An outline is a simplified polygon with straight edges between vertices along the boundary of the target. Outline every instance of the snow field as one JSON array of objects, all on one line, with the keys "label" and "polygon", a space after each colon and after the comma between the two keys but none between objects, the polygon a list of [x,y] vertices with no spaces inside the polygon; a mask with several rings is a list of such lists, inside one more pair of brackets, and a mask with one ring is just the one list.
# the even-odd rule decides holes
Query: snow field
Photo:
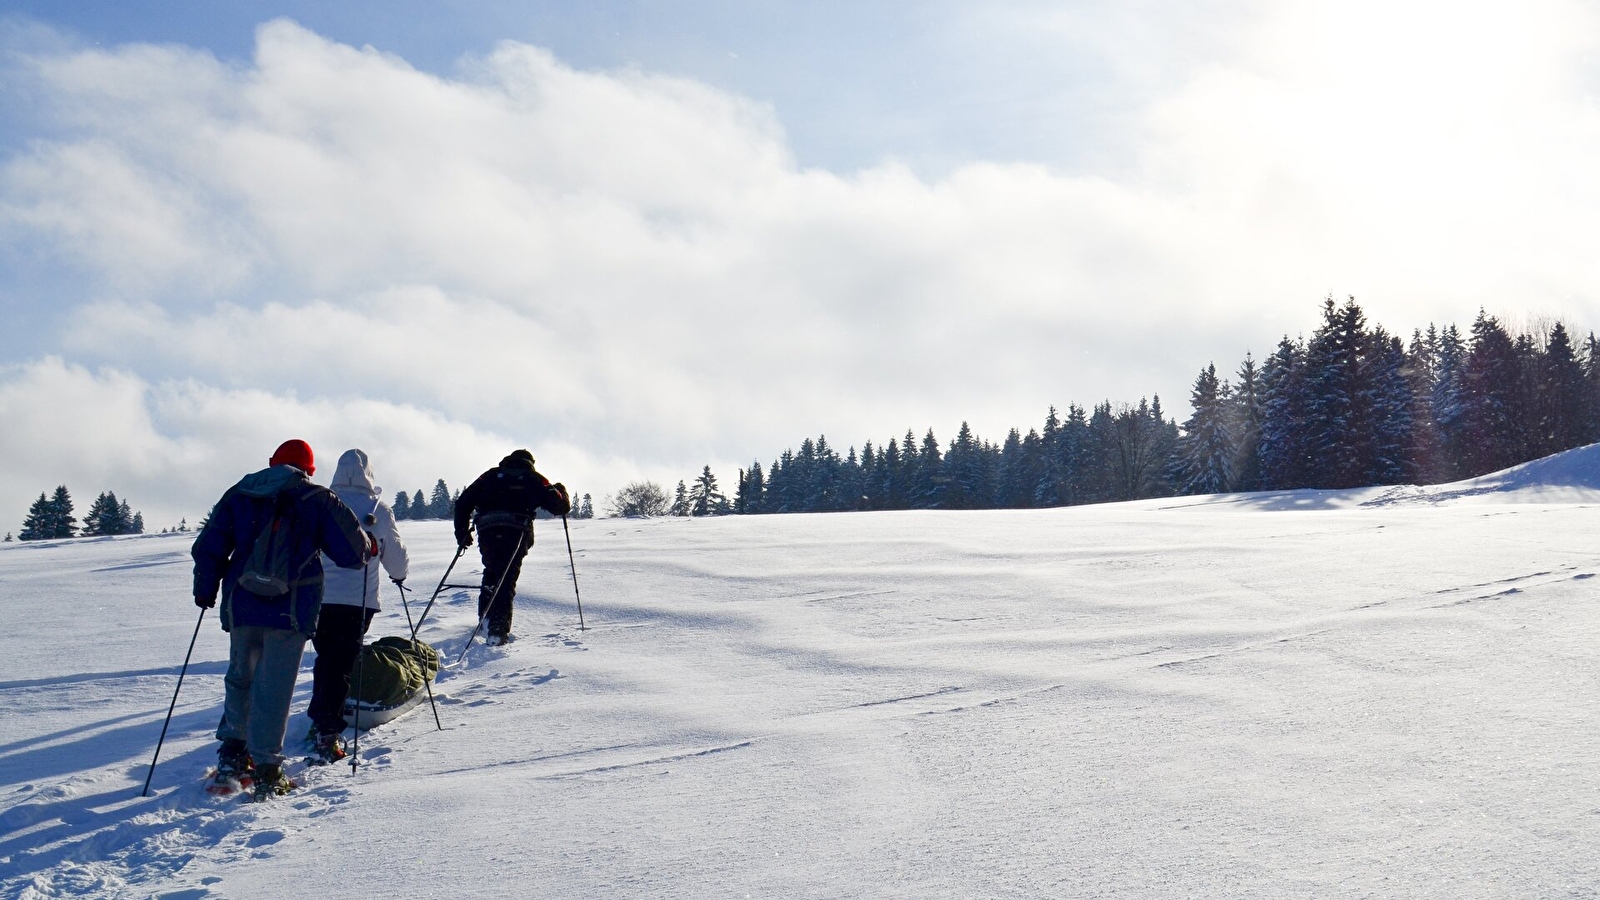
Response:
[{"label": "snow field", "polygon": [[[925,512],[571,523],[588,630],[580,632],[560,526],[543,521],[517,597],[516,644],[474,648],[435,684],[443,732],[425,707],[361,737],[362,766],[302,770],[303,790],[271,805],[213,801],[198,786],[214,754],[227,645],[212,613],[205,618],[149,799],[138,796],[195,618],[184,535],[0,546],[0,700],[8,727],[0,742],[0,895],[207,898],[409,895],[583,897],[1400,897],[1423,898],[1594,897],[1600,887],[1600,754],[1594,749],[1600,681],[1600,492],[1543,472],[1438,488],[1194,498],[1040,511]],[[454,552],[448,523],[404,523],[415,558],[410,586],[427,596]],[[469,592],[446,591],[422,633],[453,661],[474,621]],[[406,631],[396,594],[387,586],[371,637]],[[289,737],[304,734],[310,652]],[[478,580],[472,550],[450,580]]]}]

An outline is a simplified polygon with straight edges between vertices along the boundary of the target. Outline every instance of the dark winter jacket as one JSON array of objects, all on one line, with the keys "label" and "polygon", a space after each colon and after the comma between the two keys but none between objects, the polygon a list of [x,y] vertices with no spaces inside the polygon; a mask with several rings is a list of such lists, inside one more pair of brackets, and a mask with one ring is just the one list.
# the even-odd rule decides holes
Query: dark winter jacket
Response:
[{"label": "dark winter jacket", "polygon": [[480,531],[487,527],[515,527],[531,530],[533,517],[540,507],[555,515],[565,515],[570,509],[570,502],[563,487],[551,484],[546,478],[535,470],[531,456],[524,451],[518,451],[504,458],[498,466],[484,473],[462,492],[456,502],[454,520],[458,544],[466,545],[470,536],[469,523],[475,523]]},{"label": "dark winter jacket", "polygon": [[[280,464],[248,475],[222,495],[197,537],[190,553],[194,559],[194,597],[215,600],[221,590],[221,621],[225,632],[235,625],[268,627],[311,634],[315,631],[322,598],[322,568],[319,550],[342,568],[360,568],[369,558],[367,540],[354,514],[328,489],[313,484],[298,468]],[[293,569],[296,586],[280,597],[262,597],[238,584],[259,534],[273,518],[281,498],[290,529],[289,558],[302,561]]]}]

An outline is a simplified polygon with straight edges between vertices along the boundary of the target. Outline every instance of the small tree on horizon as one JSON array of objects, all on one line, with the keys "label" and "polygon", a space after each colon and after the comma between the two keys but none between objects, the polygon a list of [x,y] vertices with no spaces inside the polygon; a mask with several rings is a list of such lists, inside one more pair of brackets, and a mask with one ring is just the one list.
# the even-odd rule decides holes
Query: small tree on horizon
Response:
[{"label": "small tree on horizon", "polygon": [[656,483],[648,481],[635,481],[630,483],[619,489],[609,502],[609,514],[616,517],[653,517],[666,515],[669,510],[669,502],[664,490]]}]

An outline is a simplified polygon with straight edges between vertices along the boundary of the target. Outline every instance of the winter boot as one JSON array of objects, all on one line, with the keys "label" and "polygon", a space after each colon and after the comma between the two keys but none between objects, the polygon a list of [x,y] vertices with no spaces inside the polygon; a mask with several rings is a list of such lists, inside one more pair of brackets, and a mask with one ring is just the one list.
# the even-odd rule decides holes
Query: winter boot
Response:
[{"label": "winter boot", "polygon": [[218,752],[218,761],[216,769],[206,787],[207,792],[218,795],[226,795],[249,789],[252,785],[253,773],[253,763],[244,741],[235,739],[224,740]]},{"label": "winter boot", "polygon": [[306,760],[309,765],[328,765],[343,759],[347,756],[344,746],[344,741],[339,733],[322,733],[316,735]]},{"label": "winter boot", "polygon": [[281,765],[265,764],[255,769],[254,780],[254,799],[258,802],[269,800],[275,797],[285,795],[299,786],[284,775]]}]

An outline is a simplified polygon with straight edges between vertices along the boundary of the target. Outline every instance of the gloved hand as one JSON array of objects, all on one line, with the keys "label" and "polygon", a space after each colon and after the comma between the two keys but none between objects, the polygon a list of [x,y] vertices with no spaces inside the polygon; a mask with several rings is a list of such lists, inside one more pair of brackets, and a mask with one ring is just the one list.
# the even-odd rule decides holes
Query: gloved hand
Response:
[{"label": "gloved hand", "polygon": [[208,598],[195,595],[194,600],[196,606],[202,609],[208,609],[213,608],[216,604],[216,598],[212,597]]},{"label": "gloved hand", "polygon": [[398,587],[404,587],[405,578],[403,577],[395,578],[397,577],[391,577],[391,581]]},{"label": "gloved hand", "polygon": [[458,532],[456,536],[458,549],[464,549],[469,547],[473,544],[473,539],[470,532]]}]

